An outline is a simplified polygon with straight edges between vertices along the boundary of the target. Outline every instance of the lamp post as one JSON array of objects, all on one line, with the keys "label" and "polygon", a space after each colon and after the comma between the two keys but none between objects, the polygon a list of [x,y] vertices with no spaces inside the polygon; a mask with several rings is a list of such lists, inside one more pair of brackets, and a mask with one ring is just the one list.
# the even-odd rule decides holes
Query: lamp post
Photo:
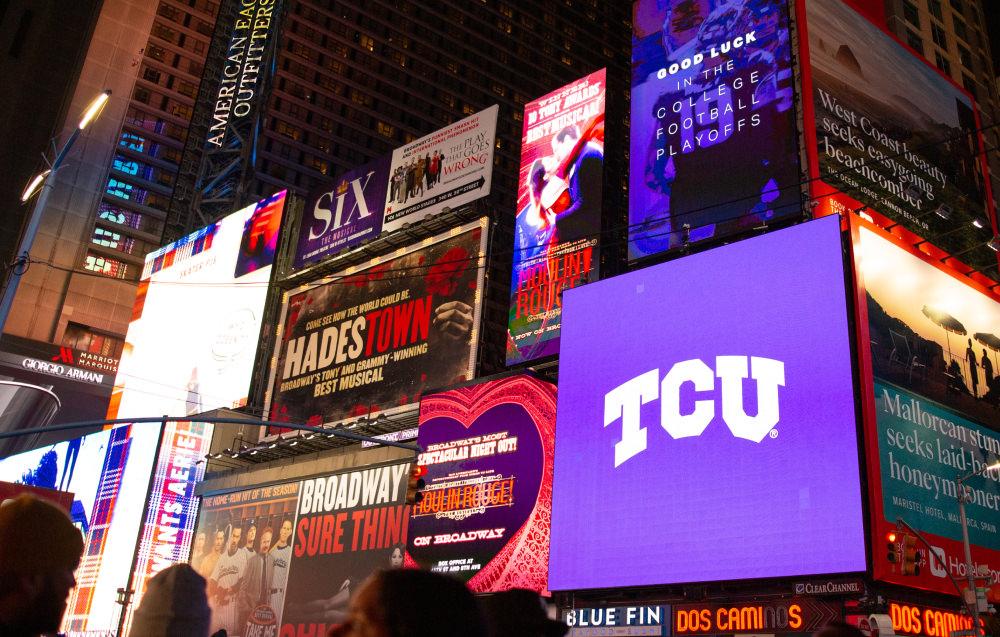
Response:
[{"label": "lamp post", "polygon": [[975,577],[973,567],[965,506],[966,502],[972,501],[971,494],[967,491],[966,480],[996,469],[1000,469],[1000,460],[990,464],[984,464],[977,469],[957,478],[957,498],[959,505],[965,560],[966,564],[968,588],[965,601],[969,607],[973,622],[973,633],[975,637],[979,637],[981,633]]},{"label": "lamp post", "polygon": [[33,208],[26,227],[21,237],[14,262],[10,266],[10,271],[0,304],[0,333],[3,332],[21,277],[29,261],[30,250],[39,227],[48,196],[52,189],[54,176],[64,161],[73,145],[87,126],[99,116],[111,94],[111,90],[107,89],[98,95],[85,110],[76,129],[58,152],[48,169],[37,175],[31,180],[21,195],[21,202],[25,203],[41,190],[41,192]]}]

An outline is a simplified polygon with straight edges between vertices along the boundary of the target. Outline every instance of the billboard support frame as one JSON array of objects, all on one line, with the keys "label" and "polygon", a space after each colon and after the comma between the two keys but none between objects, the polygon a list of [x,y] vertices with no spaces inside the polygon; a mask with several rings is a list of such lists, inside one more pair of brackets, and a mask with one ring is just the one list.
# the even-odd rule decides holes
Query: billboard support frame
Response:
[{"label": "billboard support frame", "polygon": [[368,442],[378,446],[391,446],[419,453],[421,451],[418,446],[390,440],[385,440],[351,432],[296,423],[219,417],[199,417],[195,415],[180,417],[158,417],[114,419],[69,423],[4,432],[0,432],[0,439],[9,438],[33,434],[109,425],[150,423],[183,422],[200,422],[216,424],[241,424],[262,427],[279,427],[345,438],[358,442]]}]

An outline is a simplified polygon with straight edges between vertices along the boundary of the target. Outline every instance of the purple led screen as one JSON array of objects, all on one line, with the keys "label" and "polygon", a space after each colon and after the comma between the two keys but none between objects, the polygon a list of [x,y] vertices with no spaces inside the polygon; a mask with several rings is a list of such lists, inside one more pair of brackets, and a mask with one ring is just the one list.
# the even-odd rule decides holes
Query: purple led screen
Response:
[{"label": "purple led screen", "polygon": [[749,230],[762,222],[800,214],[798,183],[800,179],[793,98],[794,94],[787,0],[640,0],[634,4],[632,53],[629,212],[629,259],[638,259],[697,241],[709,240]]},{"label": "purple led screen", "polygon": [[391,156],[386,155],[364,165],[344,173],[335,181],[310,194],[305,205],[293,267],[299,269],[323,260],[362,241],[376,236],[381,232]]},{"label": "purple led screen", "polygon": [[[851,358],[839,219],[828,217],[572,290],[565,295],[558,402],[549,585],[552,590],[578,589],[852,572],[866,569]],[[608,307],[616,308],[614,321],[606,320]]]}]

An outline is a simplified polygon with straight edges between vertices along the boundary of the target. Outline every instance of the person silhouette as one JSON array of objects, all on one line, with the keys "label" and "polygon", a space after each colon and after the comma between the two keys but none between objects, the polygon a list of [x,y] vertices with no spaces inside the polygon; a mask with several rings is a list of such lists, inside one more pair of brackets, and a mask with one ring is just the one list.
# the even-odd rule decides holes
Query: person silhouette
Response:
[{"label": "person silhouette", "polygon": [[969,366],[971,391],[973,399],[974,398],[978,397],[978,369],[977,358],[972,346],[971,337],[968,341],[968,347],[966,351],[966,358]]}]

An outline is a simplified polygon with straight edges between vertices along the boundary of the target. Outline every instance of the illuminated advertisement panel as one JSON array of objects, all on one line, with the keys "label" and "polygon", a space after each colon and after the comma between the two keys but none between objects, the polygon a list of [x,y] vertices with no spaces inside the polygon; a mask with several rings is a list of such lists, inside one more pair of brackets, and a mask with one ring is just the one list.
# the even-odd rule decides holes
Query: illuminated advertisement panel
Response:
[{"label": "illuminated advertisement panel", "polygon": [[558,353],[562,290],[598,279],[603,183],[606,70],[602,69],[525,105],[519,180],[507,346],[507,364],[511,365]]},{"label": "illuminated advertisement panel", "polygon": [[[293,482],[203,497],[189,564],[207,580],[212,582],[208,601],[213,613],[213,632],[224,628],[234,635],[250,634],[277,635],[281,623],[295,537],[296,508],[300,484]],[[250,577],[251,568],[256,576]]]},{"label": "illuminated advertisement panel", "polygon": [[409,462],[376,466],[204,498],[191,564],[208,579],[213,617],[212,632],[223,628],[231,635],[324,635],[329,628],[347,621],[349,600],[375,570],[402,567],[409,514],[405,501]]},{"label": "illuminated advertisement panel", "polygon": [[285,293],[267,400],[271,420],[324,423],[391,410],[417,402],[425,389],[450,385],[473,377],[483,283],[486,233],[484,219],[347,270]]},{"label": "illuminated advertisement panel", "polygon": [[466,581],[470,589],[479,593],[525,588],[541,592],[546,590],[556,398],[556,386],[527,375],[515,375],[426,396],[421,399],[418,444],[424,450],[416,461],[427,469],[423,499],[412,507],[406,558],[421,568],[452,575]]},{"label": "illuminated advertisement panel", "polygon": [[111,418],[191,415],[217,408],[239,407],[246,403],[265,301],[285,200],[285,191],[232,214],[147,256],[107,417]]},{"label": "illuminated advertisement panel", "polygon": [[[850,342],[839,219],[827,217],[568,291],[565,298],[557,420],[549,583],[552,590],[599,588],[865,571],[866,563]],[[614,308],[615,321],[606,320],[608,308]]]},{"label": "illuminated advertisement panel", "polygon": [[388,183],[390,156],[386,155],[358,168],[348,171],[340,176],[332,186],[328,184],[310,194],[305,205],[293,267],[300,269],[326,259],[363,241],[377,236],[382,229],[383,209]]},{"label": "illuminated advertisement panel", "polygon": [[194,534],[194,525],[197,512],[197,499],[194,494],[195,486],[203,479],[205,471],[204,459],[210,448],[212,437],[212,424],[184,421],[170,422],[165,425],[150,490],[146,496],[149,503],[138,544],[136,567],[131,586],[135,593],[125,625],[131,626],[132,617],[144,594],[149,580],[161,571],[175,563],[184,561],[188,554]]},{"label": "illuminated advertisement panel", "polygon": [[629,258],[637,259],[695,242],[746,231],[769,221],[800,215],[799,171],[787,0],[639,0],[633,6],[633,26],[629,206]]},{"label": "illuminated advertisement panel", "polygon": [[967,613],[894,601],[890,601],[888,610],[894,632],[898,635],[905,635],[911,637],[952,637],[955,631],[969,631],[972,627],[972,619]]},{"label": "illuminated advertisement panel", "polygon": [[154,460],[159,427],[154,425],[117,427],[0,460],[0,480],[72,493],[71,519],[84,536],[84,554],[76,573],[77,587],[70,593],[62,631],[70,633],[107,631],[112,635],[117,629],[120,607],[117,601],[117,589],[126,587]]},{"label": "illuminated advertisement panel", "polygon": [[[808,2],[804,9],[808,29],[806,78],[811,77],[811,96],[805,96],[808,133],[816,139],[810,147],[812,176],[823,181],[812,183],[820,215],[867,206],[865,213],[879,219],[881,225],[896,224],[954,254],[990,238],[970,223],[975,220],[988,227],[990,217],[985,206],[985,180],[980,154],[977,120],[972,99],[936,69],[842,2]],[[968,258],[980,261],[995,255],[984,249]],[[833,188],[847,196],[827,196]]]},{"label": "illuminated advertisement panel", "polygon": [[[961,580],[966,574],[956,478],[983,468],[1000,457],[1000,434],[984,425],[996,422],[1000,397],[1000,337],[1000,298],[940,267],[930,258],[902,247],[886,234],[855,218],[855,252],[862,345],[869,355],[865,376],[874,380],[865,388],[867,445],[873,521],[874,573],[878,579],[957,595],[948,573]],[[972,496],[966,507],[974,568],[987,567],[995,578],[1000,574],[1000,470],[966,480]],[[919,575],[902,575],[899,564],[889,563],[886,536],[894,529],[900,517],[928,538],[945,565],[932,560],[923,546],[917,546]],[[1000,584],[994,583],[988,594],[993,601],[1000,599]]]},{"label": "illuminated advertisement panel", "polygon": [[810,598],[794,598],[785,600],[732,605],[718,604],[703,604],[677,605],[673,607],[673,635],[738,634],[744,633],[757,634],[771,634],[794,633],[810,634],[841,618],[841,610],[836,606]]},{"label": "illuminated advertisement panel", "polygon": [[391,233],[406,224],[422,221],[426,216],[439,214],[446,207],[457,208],[490,194],[491,186],[498,106],[494,105],[393,151],[384,209],[383,229]]}]

